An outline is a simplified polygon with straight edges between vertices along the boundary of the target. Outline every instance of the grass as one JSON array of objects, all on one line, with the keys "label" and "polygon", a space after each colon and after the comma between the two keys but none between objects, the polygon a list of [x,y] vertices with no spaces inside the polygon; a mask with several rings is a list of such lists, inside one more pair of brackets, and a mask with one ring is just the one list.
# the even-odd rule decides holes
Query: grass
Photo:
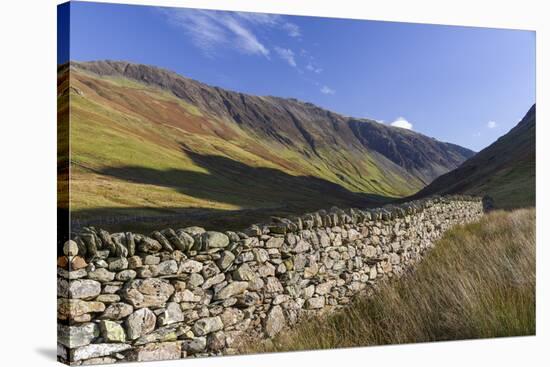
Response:
[{"label": "grass", "polygon": [[351,306],[327,315],[303,321],[294,328],[279,335],[275,339],[252,346],[244,352],[265,352],[318,349],[406,343],[528,335],[535,335],[535,209],[518,209],[512,212],[496,211],[485,216],[480,222],[456,227],[447,232],[416,270],[398,280],[383,283],[372,297],[358,297]]},{"label": "grass", "polygon": [[[358,198],[358,193],[376,194],[390,198],[411,194],[419,187],[419,182],[401,177],[385,167],[379,167],[375,158],[368,156],[356,157],[345,151],[335,152],[319,148],[320,156],[306,158],[299,147],[291,149],[275,141],[267,141],[253,132],[228,122],[205,115],[200,110],[165,91],[151,86],[117,77],[103,77],[80,71],[73,71],[71,75],[71,90],[66,84],[60,84],[60,90],[71,96],[70,132],[71,136],[71,184],[70,207],[74,218],[99,219],[124,213],[137,216],[159,216],[204,208],[206,213],[211,210],[265,209],[273,214],[273,208],[284,207],[283,211],[298,213],[335,205],[344,207],[365,205]],[[323,186],[309,186],[298,177],[322,179],[336,184],[348,190],[348,194],[338,196]],[[221,157],[217,163],[206,167],[182,150],[183,146],[189,151],[200,155]],[[227,159],[244,165],[233,170],[226,168]],[[334,171],[346,173],[346,181],[336,175]],[[364,174],[355,174],[356,168]],[[371,204],[380,204],[371,200]]]}]

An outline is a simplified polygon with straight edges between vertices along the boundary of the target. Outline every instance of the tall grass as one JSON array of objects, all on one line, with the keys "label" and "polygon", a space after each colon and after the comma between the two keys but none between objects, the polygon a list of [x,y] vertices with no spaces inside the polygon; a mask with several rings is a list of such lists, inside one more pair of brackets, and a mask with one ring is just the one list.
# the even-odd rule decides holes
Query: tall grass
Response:
[{"label": "tall grass", "polygon": [[498,211],[485,216],[480,222],[457,227],[447,232],[416,270],[396,281],[386,282],[370,298],[357,298],[351,306],[324,317],[306,320],[272,340],[252,347],[251,352],[302,350],[462,339],[530,335],[535,333],[535,209],[522,209],[511,212]]}]

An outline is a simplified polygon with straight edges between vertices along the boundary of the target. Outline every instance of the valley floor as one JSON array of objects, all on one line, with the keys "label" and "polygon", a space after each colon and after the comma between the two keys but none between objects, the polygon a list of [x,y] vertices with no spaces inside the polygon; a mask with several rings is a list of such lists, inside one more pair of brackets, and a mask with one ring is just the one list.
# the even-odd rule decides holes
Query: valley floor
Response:
[{"label": "valley floor", "polygon": [[433,250],[417,268],[400,279],[383,284],[372,297],[356,299],[351,306],[323,317],[304,321],[295,328],[261,344],[255,344],[243,352],[265,352],[303,350],[452,340],[530,335],[535,335],[535,208],[506,211],[495,211],[483,217],[480,222],[454,228],[446,233]]}]

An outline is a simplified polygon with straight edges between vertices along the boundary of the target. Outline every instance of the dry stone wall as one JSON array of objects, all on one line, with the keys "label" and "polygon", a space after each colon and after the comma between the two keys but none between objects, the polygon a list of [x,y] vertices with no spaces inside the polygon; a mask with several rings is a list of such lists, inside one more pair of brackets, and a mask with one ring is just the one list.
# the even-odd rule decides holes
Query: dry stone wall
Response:
[{"label": "dry stone wall", "polygon": [[110,233],[94,227],[85,228],[64,245],[63,256],[58,257],[58,359],[73,365],[155,360],[235,353],[240,339],[252,337],[271,337],[308,315],[324,312],[348,304],[355,295],[369,290],[381,279],[398,276],[419,260],[445,230],[454,225],[477,220],[484,213],[480,198],[450,196],[417,201],[395,206],[365,210],[335,208],[292,218],[274,218],[272,224],[254,225],[242,232],[216,232],[197,227],[156,231],[149,236],[133,233]]}]

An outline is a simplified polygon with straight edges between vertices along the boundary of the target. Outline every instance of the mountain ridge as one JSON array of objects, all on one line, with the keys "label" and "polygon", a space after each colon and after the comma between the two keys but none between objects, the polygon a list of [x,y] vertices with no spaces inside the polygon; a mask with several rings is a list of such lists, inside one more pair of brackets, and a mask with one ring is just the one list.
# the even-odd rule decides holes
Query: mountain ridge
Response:
[{"label": "mountain ridge", "polygon": [[[168,90],[179,98],[223,119],[229,119],[242,126],[257,128],[258,123],[263,122],[264,133],[284,144],[290,144],[289,140],[277,130],[266,125],[289,118],[292,122],[289,127],[295,129],[302,137],[303,142],[308,144],[312,152],[316,154],[316,145],[319,143],[303,125],[305,115],[328,120],[332,129],[345,133],[345,141],[362,144],[363,148],[372,149],[388,158],[394,163],[404,168],[408,171],[412,170],[421,179],[422,184],[426,184],[443,173],[458,166],[464,159],[474,155],[473,151],[451,143],[441,142],[417,132],[378,123],[374,120],[348,117],[299,99],[270,96],[257,96],[212,86],[180,75],[166,69],[146,65],[115,61],[95,61],[91,62],[71,62],[72,66],[100,75],[107,76],[119,75]],[[414,155],[416,149],[405,149],[405,153],[400,152],[392,140],[380,141],[380,137],[389,135],[405,136],[419,144],[430,146],[438,156],[445,156],[445,160],[437,161],[429,167],[426,166],[427,155],[417,155],[420,161],[411,160],[403,155]],[[368,135],[374,132],[379,133],[376,139],[371,139]],[[284,126],[279,130],[288,130]],[[444,145],[447,150],[443,149],[440,144]],[[267,103],[268,111],[264,111]]]},{"label": "mountain ridge", "polygon": [[85,220],[116,216],[199,215],[210,213],[218,218],[237,211],[284,216],[333,206],[346,207],[376,206],[414,193],[438,176],[456,167],[474,153],[470,150],[448,143],[443,143],[413,131],[388,126],[366,119],[357,119],[326,110],[311,103],[277,97],[260,97],[209,86],[157,67],[122,62],[100,61],[96,62],[72,62],[58,67],[58,98],[70,97],[71,165],[71,188],[70,207],[74,218]]},{"label": "mountain ridge", "polygon": [[437,178],[430,184],[411,197],[411,199],[437,194],[442,195],[446,194],[463,193],[479,195],[489,195],[497,208],[512,208],[535,205],[536,197],[535,189],[536,177],[536,104],[534,104],[516,126],[493,143],[463,163],[457,168]]}]

